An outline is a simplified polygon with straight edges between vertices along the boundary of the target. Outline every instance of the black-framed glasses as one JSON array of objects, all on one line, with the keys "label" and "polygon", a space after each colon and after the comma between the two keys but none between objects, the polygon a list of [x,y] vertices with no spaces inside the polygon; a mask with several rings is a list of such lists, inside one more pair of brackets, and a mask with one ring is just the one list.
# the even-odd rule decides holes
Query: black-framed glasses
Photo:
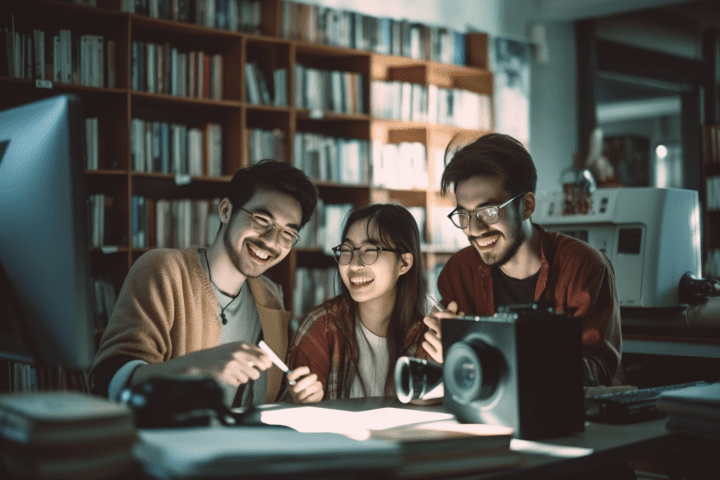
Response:
[{"label": "black-framed glasses", "polygon": [[500,210],[518,198],[526,194],[528,192],[524,192],[512,198],[499,206],[491,206],[479,208],[473,212],[463,212],[456,209],[451,212],[448,216],[455,226],[461,229],[469,228],[471,215],[473,215],[482,223],[489,226],[498,222]]},{"label": "black-framed glasses", "polygon": [[376,262],[376,261],[381,251],[390,252],[401,253],[401,251],[397,249],[393,249],[374,245],[362,245],[359,247],[352,248],[347,245],[342,244],[332,248],[333,255],[338,264],[342,266],[348,265],[352,260],[355,251],[358,251],[360,262],[365,266],[371,265]]},{"label": "black-framed glasses", "polygon": [[296,232],[280,225],[276,223],[269,218],[263,215],[254,213],[242,208],[239,209],[249,214],[252,218],[252,223],[251,223],[253,231],[261,235],[265,235],[274,228],[275,228],[279,231],[278,242],[283,248],[292,248],[300,239],[300,235]]}]

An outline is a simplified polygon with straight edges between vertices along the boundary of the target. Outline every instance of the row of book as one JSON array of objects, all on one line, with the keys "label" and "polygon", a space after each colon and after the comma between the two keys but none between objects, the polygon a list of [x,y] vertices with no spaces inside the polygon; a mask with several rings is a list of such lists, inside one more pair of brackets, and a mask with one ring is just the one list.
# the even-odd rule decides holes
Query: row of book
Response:
[{"label": "row of book", "polygon": [[47,390],[69,389],[70,388],[81,389],[82,387],[78,384],[76,376],[72,375],[67,375],[67,371],[62,367],[58,365],[48,365],[40,366],[36,364],[28,364],[24,362],[15,360],[0,360],[0,394],[5,393],[12,393],[33,392]]},{"label": "row of book", "polygon": [[250,103],[254,104],[271,105],[279,107],[283,107],[288,105],[287,85],[287,69],[281,67],[272,71],[272,82],[268,81],[262,69],[255,62],[246,62],[244,68],[246,91],[246,100]]},{"label": "row of book", "polygon": [[[320,197],[315,211],[301,233],[301,238],[295,247],[302,248],[320,248],[325,255],[333,256],[332,248],[338,245],[342,242],[341,234],[347,218],[355,206],[349,203],[325,203]],[[420,231],[421,243],[425,244],[426,218],[426,208],[418,206],[412,206],[407,208],[414,217]]]},{"label": "row of book", "polygon": [[341,293],[337,266],[332,267],[318,268],[297,267],[295,270],[295,287],[293,291],[293,316],[301,318],[312,308]]},{"label": "row of book", "polygon": [[78,34],[67,29],[20,31],[15,29],[14,16],[11,16],[11,25],[0,27],[0,75],[23,79],[37,80],[86,86],[115,88],[116,75],[115,42],[100,35]]},{"label": "row of book", "polygon": [[202,50],[195,50],[183,51],[167,42],[161,44],[139,40],[133,40],[131,54],[132,90],[154,93],[168,94],[176,96],[219,100],[223,99],[223,56],[218,53],[209,53]]},{"label": "row of book", "polygon": [[117,293],[110,279],[109,272],[105,272],[99,276],[93,278],[94,310],[94,323],[95,329],[99,331],[104,329],[107,325],[116,302],[117,298]]},{"label": "row of book", "polygon": [[720,163],[720,124],[715,124],[713,125],[706,125],[702,126],[703,149],[702,152],[704,164],[713,164]]},{"label": "row of book", "polygon": [[122,0],[121,8],[124,12],[148,16],[161,19],[190,23],[206,27],[255,34],[261,34],[260,30],[262,15],[262,0]]},{"label": "row of book", "polygon": [[90,212],[89,216],[90,244],[91,248],[100,248],[107,245],[112,245],[116,244],[114,236],[113,225],[112,219],[115,217],[114,206],[114,200],[112,196],[99,193],[88,195],[88,200]]},{"label": "row of book", "polygon": [[466,61],[466,43],[465,35],[453,29],[402,20],[372,16],[350,11],[283,0],[281,35],[285,38],[369,51],[381,54],[388,54],[452,64],[464,65]]},{"label": "row of book", "polygon": [[371,82],[371,95],[372,101],[371,114],[375,117],[404,121],[427,122],[433,124],[453,125],[463,128],[478,130],[490,130],[492,125],[492,114],[490,96],[485,94],[457,88],[450,89],[439,87],[433,84],[425,85],[396,81],[381,81],[377,80]]},{"label": "row of book", "polygon": [[425,144],[418,142],[403,142],[396,144],[374,141],[372,145],[372,182],[374,186],[397,190],[424,189],[428,188],[428,176]]},{"label": "row of book", "polygon": [[86,153],[86,170],[98,170],[100,167],[100,146],[99,123],[99,117],[85,117],[85,131]]},{"label": "row of book", "polygon": [[285,133],[280,129],[267,130],[263,129],[247,129],[246,143],[248,150],[248,157],[253,165],[263,159],[273,159],[279,161],[284,161],[285,157]]},{"label": "row of book", "polygon": [[131,244],[133,248],[184,248],[195,245],[202,246],[207,246],[213,241],[220,227],[220,221],[218,213],[219,200],[161,199],[148,198],[134,194],[131,201],[132,227],[132,235]]},{"label": "row of book", "polygon": [[708,211],[716,211],[720,210],[720,176],[710,176],[706,178],[706,206]]},{"label": "row of book", "polygon": [[16,392],[36,392],[39,390],[38,381],[38,371],[37,366],[18,361],[9,361],[7,364],[8,371],[7,372],[8,380],[5,391]]},{"label": "row of book", "polygon": [[304,172],[313,180],[340,183],[350,185],[366,185],[368,181],[368,174],[369,142],[365,140],[340,138],[308,132],[297,132],[294,137],[293,150],[293,165]]},{"label": "row of book", "polygon": [[320,115],[326,112],[353,114],[360,114],[367,113],[365,106],[365,96],[363,88],[363,75],[359,73],[338,71],[339,70],[324,70],[308,67],[301,64],[296,64],[294,73],[295,85],[295,107],[301,109],[310,109],[311,116]]},{"label": "row of book", "polygon": [[223,136],[221,124],[209,123],[196,127],[175,123],[134,118],[131,122],[131,150],[132,170],[138,172],[151,172],[169,174],[186,174],[194,176],[222,176],[222,148]]}]

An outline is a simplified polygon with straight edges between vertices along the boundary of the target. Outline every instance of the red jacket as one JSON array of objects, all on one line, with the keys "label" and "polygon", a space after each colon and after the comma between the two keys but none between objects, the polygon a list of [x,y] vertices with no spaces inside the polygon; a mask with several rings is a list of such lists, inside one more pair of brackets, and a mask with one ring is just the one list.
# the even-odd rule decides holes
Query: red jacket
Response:
[{"label": "red jacket", "polygon": [[[621,355],[621,338],[620,309],[612,265],[605,255],[587,243],[565,235],[547,231],[538,225],[534,225],[541,235],[541,268],[535,291],[535,302],[541,299],[552,300],[557,311],[566,312],[582,318],[583,326],[582,340],[585,373],[589,383],[607,385],[616,384]],[[444,306],[455,300],[458,305],[458,311],[467,315],[492,316],[495,312],[492,275],[490,267],[483,262],[474,247],[470,246],[453,255],[442,270],[438,280],[438,287]]]}]

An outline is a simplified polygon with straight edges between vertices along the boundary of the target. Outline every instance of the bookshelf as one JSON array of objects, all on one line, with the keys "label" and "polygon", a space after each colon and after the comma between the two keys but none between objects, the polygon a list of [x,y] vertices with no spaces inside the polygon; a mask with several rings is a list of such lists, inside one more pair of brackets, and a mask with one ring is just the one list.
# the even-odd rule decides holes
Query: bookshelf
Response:
[{"label": "bookshelf", "polygon": [[[493,76],[487,66],[488,35],[480,33],[464,34],[402,21],[381,19],[278,0],[224,2],[169,0],[130,2],[126,0],[6,0],[0,13],[0,84],[2,108],[62,93],[75,93],[83,98],[87,117],[96,119],[87,131],[92,140],[88,150],[95,163],[87,165],[88,191],[103,208],[103,228],[92,251],[93,275],[107,278],[117,292],[133,262],[149,249],[172,241],[157,239],[157,225],[204,224],[206,235],[186,234],[182,238],[205,238],[210,242],[218,229],[212,218],[212,204],[236,170],[268,156],[302,167],[317,183],[324,207],[342,205],[361,206],[370,202],[398,202],[425,212],[423,231],[427,267],[431,271],[457,249],[449,222],[443,221],[452,204],[438,193],[444,149],[454,135],[478,136],[492,129]],[[292,311],[297,269],[335,267],[331,257],[323,253],[323,237],[297,248],[268,274],[283,287],[287,306]],[[323,28],[349,22],[355,26],[357,50],[351,37],[341,42],[325,30],[316,39],[307,36],[321,16]],[[189,219],[160,218],[160,204],[184,204],[166,209],[202,211],[205,206],[186,206],[187,201],[210,204],[210,210]],[[388,183],[372,173],[380,162],[387,168],[385,180],[403,175],[408,151],[413,155],[411,175],[418,181],[401,185]],[[23,55],[23,45],[28,48],[37,31],[44,32],[44,70],[33,63],[40,55]],[[71,31],[70,62],[52,38],[62,31]],[[213,24],[210,5],[234,4],[242,14],[233,19],[218,10]],[[384,89],[383,98],[393,104],[385,114],[375,111],[379,87]],[[98,48],[83,47],[81,36],[101,37]],[[299,31],[292,30],[290,14],[297,15]],[[403,36],[396,41],[390,44],[389,31]],[[132,6],[146,14],[124,12]],[[453,64],[462,55],[468,65]],[[63,58],[65,71],[54,66]],[[137,229],[147,228],[140,242]],[[25,61],[8,62],[12,55]]]}]

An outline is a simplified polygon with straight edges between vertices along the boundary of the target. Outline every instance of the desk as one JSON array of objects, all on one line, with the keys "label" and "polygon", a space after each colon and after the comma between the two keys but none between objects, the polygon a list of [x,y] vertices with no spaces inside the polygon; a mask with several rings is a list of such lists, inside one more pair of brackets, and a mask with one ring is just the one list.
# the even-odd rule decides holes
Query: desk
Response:
[{"label": "desk", "polygon": [[633,309],[625,308],[620,310],[623,336],[622,353],[720,359],[720,322],[709,322],[699,325],[689,323],[684,309]]},{"label": "desk", "polygon": [[[539,441],[512,440],[511,449],[524,453],[523,463],[521,467],[484,473],[474,476],[463,475],[464,478],[522,480],[558,478],[628,461],[670,448],[678,437],[665,429],[666,419],[661,419],[630,425],[611,425],[587,422],[585,431],[570,436]],[[420,407],[403,404],[392,398],[376,398],[326,401],[313,405],[317,407],[350,411],[360,411],[387,407],[417,409],[431,411],[442,411],[442,405]],[[272,408],[294,408],[289,405],[269,407]]]}]

